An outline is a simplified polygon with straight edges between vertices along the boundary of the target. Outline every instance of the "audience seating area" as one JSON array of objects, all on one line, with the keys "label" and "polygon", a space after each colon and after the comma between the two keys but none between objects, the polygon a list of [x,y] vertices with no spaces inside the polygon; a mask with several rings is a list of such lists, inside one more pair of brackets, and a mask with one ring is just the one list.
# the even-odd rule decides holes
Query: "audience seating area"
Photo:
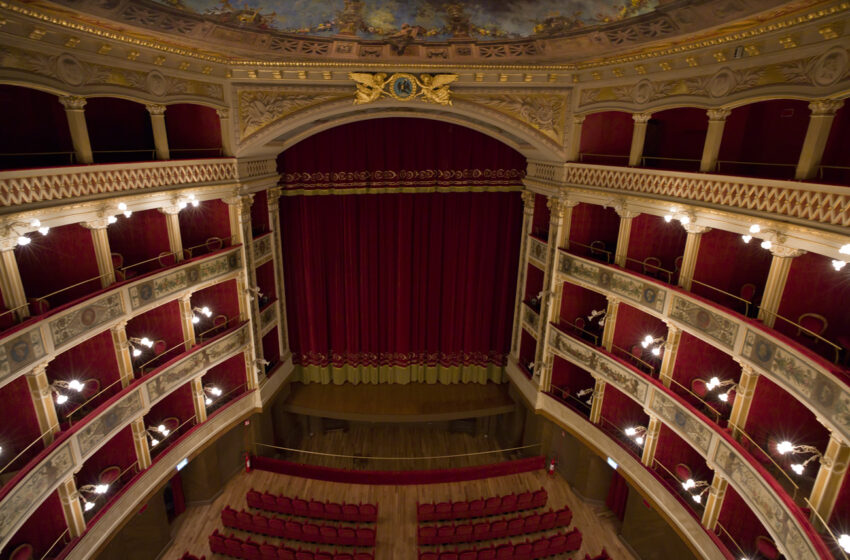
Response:
[{"label": "audience seating area", "polygon": [[588,554],[586,554],[585,559],[586,560],[611,560],[611,559],[604,548],[603,549],[599,555],[592,557]]},{"label": "audience seating area", "polygon": [[292,540],[321,544],[364,547],[375,547],[375,528],[346,527],[333,525],[319,525],[311,523],[304,523],[240,511],[234,509],[227,506],[221,512],[221,519],[224,526],[230,528],[270,536]]},{"label": "audience seating area", "polygon": [[335,552],[315,551],[303,549],[296,549],[283,545],[277,546],[265,542],[261,543],[254,542],[250,538],[243,540],[233,535],[225,536],[216,531],[209,537],[210,550],[214,553],[247,560],[373,560],[373,554],[364,552]]},{"label": "audience seating area", "polygon": [[191,554],[188,551],[184,553],[184,555],[179,559],[182,560],[206,560],[206,556],[202,556],[199,558]]},{"label": "audience seating area", "polygon": [[542,488],[534,492],[524,492],[520,494],[509,494],[485,499],[481,498],[469,501],[430,503],[417,504],[417,517],[419,522],[428,521],[434,521],[471,518],[503,514],[546,506],[548,495],[545,489]]},{"label": "audience seating area", "polygon": [[542,514],[534,513],[529,515],[497,520],[490,522],[486,521],[474,524],[460,524],[420,526],[418,530],[418,542],[419,546],[459,543],[488,540],[523,535],[559,528],[568,528],[572,520],[572,512],[567,506],[557,511],[550,510]]},{"label": "audience seating area", "polygon": [[581,549],[582,536],[578,528],[566,533],[560,533],[551,537],[545,537],[530,541],[526,541],[518,544],[508,543],[496,546],[476,547],[469,549],[446,551],[420,551],[418,560],[532,560],[575,551]]},{"label": "audience seating area", "polygon": [[353,504],[326,502],[320,502],[316,500],[307,501],[296,497],[292,498],[268,493],[261,493],[255,490],[251,490],[246,495],[248,506],[254,508],[289,515],[319,519],[351,522],[372,523],[377,521],[378,507],[373,504]]}]

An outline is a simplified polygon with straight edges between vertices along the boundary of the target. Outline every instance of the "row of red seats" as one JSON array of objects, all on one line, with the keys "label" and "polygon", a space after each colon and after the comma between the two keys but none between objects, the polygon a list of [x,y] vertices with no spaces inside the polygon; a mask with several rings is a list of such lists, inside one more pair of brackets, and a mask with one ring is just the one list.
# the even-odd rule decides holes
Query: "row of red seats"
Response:
[{"label": "row of red seats", "polygon": [[182,560],[205,560],[205,556],[202,556],[199,558],[191,554],[188,551],[184,553],[184,555],[179,559]]},{"label": "row of red seats", "polygon": [[374,560],[373,554],[364,552],[353,553],[349,552],[334,552],[314,551],[302,549],[294,549],[283,545],[277,546],[267,543],[257,543],[250,539],[243,540],[233,535],[227,536],[220,534],[217,529],[209,538],[210,548],[212,552],[246,560]]},{"label": "row of red seats", "polygon": [[508,543],[494,547],[478,548],[442,552],[420,551],[418,560],[533,560],[571,552],[581,549],[582,536],[578,528],[570,532],[519,544]]},{"label": "row of red seats", "polygon": [[457,524],[437,526],[420,526],[418,532],[418,545],[429,545],[459,543],[497,539],[522,535],[558,528],[565,528],[570,525],[572,518],[572,511],[566,506],[560,510],[555,511],[550,510],[542,515],[536,513],[525,516],[473,524]]},{"label": "row of red seats", "polygon": [[432,521],[468,518],[496,515],[545,506],[548,498],[546,490],[542,488],[534,492],[528,492],[468,501],[429,503],[417,504],[417,516],[419,521]]},{"label": "row of red seats", "polygon": [[267,492],[261,493],[253,489],[248,492],[246,496],[249,507],[290,515],[320,519],[354,522],[376,522],[378,510],[377,506],[373,504],[354,504],[326,502],[320,502],[316,500],[307,501],[296,497],[292,498],[285,496],[271,494]]},{"label": "row of red seats", "polygon": [[348,546],[371,547],[375,546],[375,528],[365,528],[339,527],[332,525],[319,525],[288,520],[240,511],[226,506],[221,512],[221,519],[224,526],[260,534],[293,540],[323,544]]},{"label": "row of red seats", "polygon": [[606,550],[603,548],[600,554],[594,557],[592,557],[588,554],[586,554],[585,559],[586,560],[611,560]]}]

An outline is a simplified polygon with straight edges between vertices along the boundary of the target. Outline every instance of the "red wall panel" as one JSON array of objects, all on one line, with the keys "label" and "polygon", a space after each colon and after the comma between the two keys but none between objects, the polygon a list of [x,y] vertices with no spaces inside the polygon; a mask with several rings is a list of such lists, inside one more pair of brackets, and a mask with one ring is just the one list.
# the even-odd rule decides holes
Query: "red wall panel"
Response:
[{"label": "red wall panel", "polygon": [[534,211],[532,221],[531,234],[546,242],[548,239],[548,233],[550,225],[550,210],[547,205],[549,199],[545,196],[537,193],[534,200]]},{"label": "red wall panel", "polygon": [[[654,113],[648,127],[644,148],[644,155],[648,157],[701,159],[708,122],[707,110],[696,108],[675,108]],[[649,166],[676,169],[696,169],[698,165],[695,161],[683,166],[683,162],[667,161],[649,161]]]},{"label": "red wall panel", "polygon": [[[643,274],[642,261],[648,257],[655,257],[661,259],[661,267],[670,271],[675,271],[675,259],[683,255],[687,234],[684,229],[677,221],[666,223],[662,217],[645,214],[640,214],[632,220],[627,256],[640,262],[628,261],[625,267]],[[657,277],[667,279],[666,275],[660,275]],[[651,274],[652,269],[648,269]]]},{"label": "red wall panel", "polygon": [[[737,382],[740,377],[741,368],[730,355],[683,331],[678,349],[673,374],[673,380],[678,384],[688,390],[693,390],[692,384],[693,380],[699,378],[706,381],[716,376],[720,381],[731,379]],[[716,395],[722,391],[716,390],[705,396],[705,401],[713,408],[722,414],[728,413],[731,402],[726,404],[719,400]],[[685,395],[686,400],[699,410],[703,407],[697,399],[686,394],[674,385],[673,389],[680,395]]]},{"label": "red wall panel", "polygon": [[[569,238],[570,242],[577,242],[588,247],[594,240],[600,240],[605,242],[608,251],[614,252],[619,231],[619,217],[614,209],[584,203],[580,203],[572,209],[571,224]],[[585,254],[585,248],[571,246],[570,251],[579,254]]]},{"label": "red wall panel", "polygon": [[[0,137],[0,154],[44,152],[73,152],[68,124],[64,109],[55,95],[33,89],[0,84],[0,120],[3,124],[4,133]],[[16,156],[0,157],[0,169],[10,169],[51,165],[69,165],[71,161],[68,155],[45,156],[28,157]]]},{"label": "red wall panel", "polygon": [[690,469],[694,480],[701,480],[711,483],[713,472],[706,464],[703,456],[666,425],[661,425],[655,457],[664,467],[675,474],[675,467],[679,464],[684,464]]},{"label": "red wall panel", "polygon": [[253,202],[251,208],[251,214],[252,226],[254,237],[270,230],[267,191],[263,190],[254,194]]},{"label": "red wall panel", "polygon": [[221,139],[220,120],[215,109],[195,104],[173,104],[166,107],[165,118],[169,147],[172,159],[178,159],[200,157],[216,157],[220,155],[218,151],[191,151],[195,149],[221,149]]},{"label": "red wall panel", "polygon": [[[150,115],[143,104],[117,98],[99,97],[86,99],[85,115],[91,145],[96,163],[132,161],[149,161],[155,159],[153,135]],[[97,152],[116,152],[120,153],[99,153]]]},{"label": "red wall panel", "polygon": [[626,163],[630,151],[634,122],[630,113],[613,111],[588,114],[582,126],[580,149],[581,154],[604,154],[626,156],[622,158],[594,158],[585,155],[581,161],[613,165],[622,165]]},{"label": "red wall panel", "polygon": [[[595,381],[589,372],[582,368],[555,355],[553,364],[552,385],[560,388],[569,393],[574,394],[581,390],[594,387]],[[587,398],[583,396],[583,400]]]},{"label": "red wall panel", "polygon": [[204,385],[212,384],[218,386],[226,394],[245,384],[246,380],[245,361],[244,354],[239,353],[212,368],[205,373],[202,379]]},{"label": "red wall panel", "polygon": [[239,305],[236,278],[225,282],[218,283],[193,293],[190,300],[193,308],[197,307],[202,308],[205,306],[209,307],[212,312],[212,318],[208,318],[199,314],[201,320],[196,327],[196,330],[204,330],[210,328],[213,323],[213,319],[218,315],[224,315],[230,319],[239,316]]},{"label": "red wall panel", "polygon": [[[0,458],[0,467],[4,467],[28,446],[38,438],[41,433],[26,378],[21,376],[0,388],[0,399],[10,407],[14,407],[15,415],[14,421],[8,421],[0,422],[0,445],[3,449]],[[29,450],[10,467],[11,471],[18,470],[31,458],[43,449],[42,444],[36,444]]]},{"label": "red wall panel", "polygon": [[[58,491],[54,491],[47,498],[31,515],[11,539],[4,552],[11,552],[23,544],[30,544],[33,548],[33,558],[41,558],[45,556],[52,545],[60,537],[67,527]],[[62,544],[59,544],[53,551],[52,558],[62,549]],[[7,558],[4,553],[3,558]]]},{"label": "red wall panel", "polygon": [[[180,230],[183,248],[189,248],[204,245],[207,239],[213,237],[221,238],[225,246],[230,245],[230,226],[228,205],[221,200],[217,199],[201,202],[197,208],[191,205],[179,212]],[[206,251],[200,247],[193,255],[202,254]]]},{"label": "red wall panel", "polygon": [[651,335],[655,338],[660,337],[666,340],[667,328],[664,322],[622,302],[618,306],[616,322],[613,340],[615,345],[629,352],[634,345],[641,343],[645,336]]},{"label": "red wall panel", "polygon": [[755,541],[761,535],[769,538],[769,534],[757,517],[730,484],[727,488],[719,516],[718,522],[732,537],[748,557],[755,557],[757,550]]},{"label": "red wall panel", "polygon": [[280,356],[279,342],[278,327],[274,327],[262,338],[263,354],[264,359],[272,365],[276,364],[279,360]]},{"label": "red wall panel", "polygon": [[166,216],[157,209],[153,209],[133,213],[129,219],[119,214],[117,222],[111,225],[107,229],[111,252],[122,255],[124,267],[153,259],[152,262],[131,269],[139,274],[160,268],[159,263],[154,259],[162,252],[169,252],[170,248],[166,220]]},{"label": "red wall panel", "polygon": [[[167,349],[171,349],[184,341],[180,318],[179,303],[175,300],[152,309],[129,320],[126,328],[127,336],[140,338],[147,337],[153,341],[165,340]],[[136,361],[140,363],[147,362],[155,357],[153,351],[144,347],[140,347],[144,352]],[[166,355],[172,357],[183,350],[177,349]]]},{"label": "red wall panel", "polygon": [[277,296],[274,275],[274,262],[270,260],[256,269],[257,280],[258,286],[265,297],[270,301],[274,300]]},{"label": "red wall panel", "polygon": [[[599,293],[568,282],[564,282],[561,303],[560,316],[565,323],[573,323],[578,316],[584,318],[586,323],[590,323],[587,318],[593,310],[607,309],[607,300],[605,296]],[[597,324],[598,318],[592,323]]]},{"label": "red wall panel", "polygon": [[136,456],[133,441],[132,429],[128,426],[121,430],[85,461],[79,472],[75,476],[78,487],[87,484],[98,484],[98,477],[105,468],[112,466],[117,466],[124,470],[136,461]]},{"label": "red wall panel", "polygon": [[164,419],[175,417],[179,419],[181,424],[190,418],[195,414],[192,391],[189,382],[175,390],[153,406],[149,412],[145,415],[145,424],[149,427],[157,427]]}]

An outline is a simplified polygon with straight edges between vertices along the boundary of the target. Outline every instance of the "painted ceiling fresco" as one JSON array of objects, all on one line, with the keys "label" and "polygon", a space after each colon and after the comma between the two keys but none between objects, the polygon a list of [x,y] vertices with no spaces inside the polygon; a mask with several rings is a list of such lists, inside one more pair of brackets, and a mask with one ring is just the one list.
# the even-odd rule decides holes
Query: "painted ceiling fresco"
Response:
[{"label": "painted ceiling fresco", "polygon": [[217,23],[315,36],[351,35],[366,39],[435,40],[462,39],[485,40],[553,36],[580,29],[621,20],[653,11],[660,0],[465,0],[449,2],[442,0],[154,0],[159,3],[209,18]]}]

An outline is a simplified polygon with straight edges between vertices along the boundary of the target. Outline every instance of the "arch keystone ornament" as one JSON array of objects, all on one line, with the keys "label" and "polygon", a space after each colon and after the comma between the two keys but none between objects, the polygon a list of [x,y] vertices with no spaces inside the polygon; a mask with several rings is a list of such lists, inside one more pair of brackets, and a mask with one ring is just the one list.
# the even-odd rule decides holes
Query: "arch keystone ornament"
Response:
[{"label": "arch keystone ornament", "polygon": [[450,84],[458,79],[458,74],[422,74],[418,76],[408,73],[394,73],[388,77],[385,72],[369,73],[350,72],[348,75],[356,84],[354,104],[364,104],[376,101],[385,96],[401,101],[408,101],[419,98],[423,101],[443,105],[452,105]]}]

